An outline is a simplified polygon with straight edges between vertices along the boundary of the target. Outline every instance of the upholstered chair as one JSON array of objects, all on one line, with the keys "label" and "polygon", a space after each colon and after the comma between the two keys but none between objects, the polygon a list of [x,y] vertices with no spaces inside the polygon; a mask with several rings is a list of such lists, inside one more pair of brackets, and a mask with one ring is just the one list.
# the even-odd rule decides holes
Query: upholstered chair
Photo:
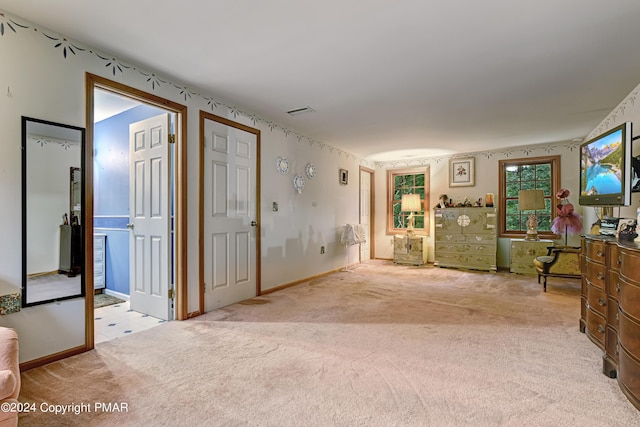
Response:
[{"label": "upholstered chair", "polygon": [[540,283],[540,278],[544,277],[544,290],[546,293],[547,287],[547,276],[560,277],[581,278],[580,265],[580,256],[581,248],[570,246],[555,246],[548,248],[548,252],[546,256],[539,256],[533,260],[538,277],[538,283]]}]

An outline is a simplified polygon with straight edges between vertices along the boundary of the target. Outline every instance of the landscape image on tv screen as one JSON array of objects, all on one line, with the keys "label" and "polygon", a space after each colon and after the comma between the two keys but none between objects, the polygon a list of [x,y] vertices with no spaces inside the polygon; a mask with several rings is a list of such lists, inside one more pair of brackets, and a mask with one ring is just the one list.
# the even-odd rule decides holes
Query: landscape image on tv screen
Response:
[{"label": "landscape image on tv screen", "polygon": [[581,170],[583,175],[581,178],[581,194],[587,196],[615,194],[621,193],[623,186],[624,149],[623,142],[623,132],[621,129],[583,146],[581,154],[581,159],[582,165]]}]

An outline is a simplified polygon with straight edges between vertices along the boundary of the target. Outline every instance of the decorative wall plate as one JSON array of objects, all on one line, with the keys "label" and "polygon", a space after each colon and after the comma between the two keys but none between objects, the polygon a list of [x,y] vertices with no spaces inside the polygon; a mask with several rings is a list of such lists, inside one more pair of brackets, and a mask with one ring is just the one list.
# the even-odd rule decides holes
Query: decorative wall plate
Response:
[{"label": "decorative wall plate", "polygon": [[303,176],[299,174],[296,174],[293,179],[293,185],[296,190],[299,194],[301,194],[305,184]]},{"label": "decorative wall plate", "polygon": [[313,179],[316,177],[317,171],[316,166],[312,163],[308,163],[306,166],[306,174],[309,179]]},{"label": "decorative wall plate", "polygon": [[288,173],[289,167],[289,163],[287,159],[283,157],[278,157],[276,164],[277,171],[281,174],[285,175]]}]

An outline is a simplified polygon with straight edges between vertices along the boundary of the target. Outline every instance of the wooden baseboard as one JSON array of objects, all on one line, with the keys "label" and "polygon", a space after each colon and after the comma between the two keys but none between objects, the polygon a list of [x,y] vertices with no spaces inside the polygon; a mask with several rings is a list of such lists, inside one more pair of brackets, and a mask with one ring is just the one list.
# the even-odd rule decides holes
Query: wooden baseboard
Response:
[{"label": "wooden baseboard", "polygon": [[312,276],[302,279],[291,282],[265,290],[262,290],[261,295],[263,295],[274,292],[291,287],[321,277],[337,272],[344,270],[344,267],[342,267],[337,269],[331,270],[327,272]]},{"label": "wooden baseboard", "polygon": [[57,361],[63,359],[79,354],[83,353],[90,350],[84,345],[76,347],[53,354],[29,361],[20,363],[19,367],[21,372],[25,371]]}]

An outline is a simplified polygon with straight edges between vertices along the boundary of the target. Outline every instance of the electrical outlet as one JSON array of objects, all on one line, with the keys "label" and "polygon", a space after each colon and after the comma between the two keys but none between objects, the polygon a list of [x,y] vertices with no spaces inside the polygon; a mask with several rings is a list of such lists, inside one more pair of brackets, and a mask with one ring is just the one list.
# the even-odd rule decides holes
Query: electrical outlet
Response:
[{"label": "electrical outlet", "polygon": [[325,247],[323,246],[321,246],[320,250],[320,254],[324,254],[325,252]]}]

